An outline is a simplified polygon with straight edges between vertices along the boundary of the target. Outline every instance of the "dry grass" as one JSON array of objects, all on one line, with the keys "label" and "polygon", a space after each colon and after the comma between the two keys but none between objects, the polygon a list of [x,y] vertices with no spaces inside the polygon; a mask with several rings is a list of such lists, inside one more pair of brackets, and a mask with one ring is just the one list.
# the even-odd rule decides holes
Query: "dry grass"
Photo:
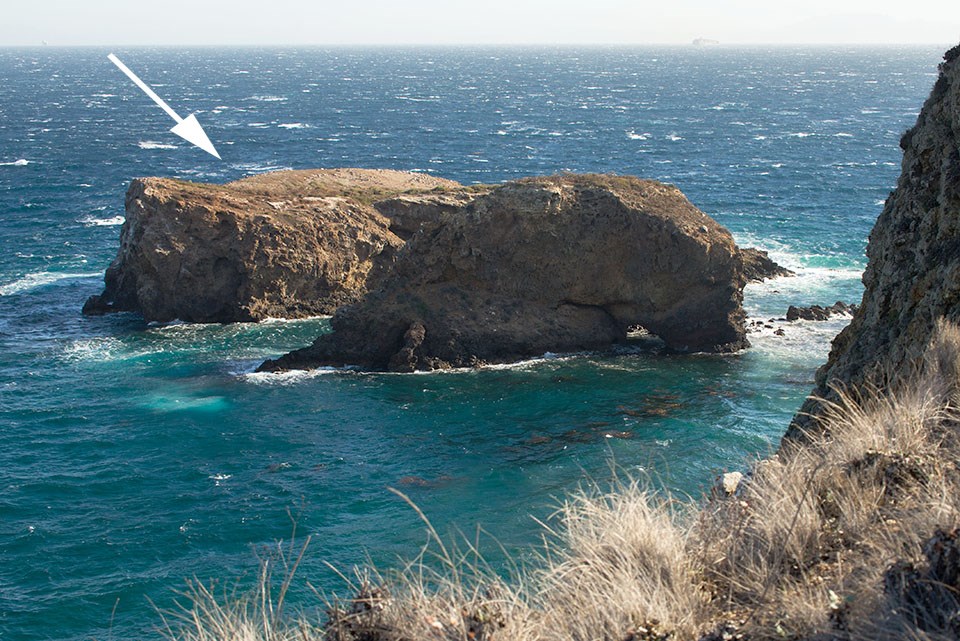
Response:
[{"label": "dry grass", "polygon": [[282,613],[282,596],[290,579],[280,585],[280,605],[270,599],[269,572],[254,596],[215,598],[210,590],[194,589],[192,601],[168,628],[171,638],[193,641],[324,639],[335,641],[501,640],[508,641],[646,641],[674,639],[957,639],[960,635],[960,414],[960,328],[941,323],[920,365],[884,390],[868,390],[856,398],[845,392],[827,409],[828,432],[810,436],[809,443],[755,464],[734,495],[715,495],[698,506],[676,504],[635,481],[616,482],[612,489],[589,488],[569,497],[546,530],[547,547],[536,564],[504,580],[486,566],[473,543],[448,548],[431,528],[432,546],[406,566],[387,576],[362,575],[350,585],[352,599],[328,604],[326,620],[315,624]]},{"label": "dry grass", "polygon": [[543,624],[537,635],[530,637],[589,641],[595,639],[628,639],[644,635],[653,638],[666,630],[684,638],[695,638],[706,617],[707,595],[699,586],[692,560],[687,553],[688,531],[676,525],[682,516],[674,512],[676,504],[653,493],[637,481],[615,482],[610,491],[602,492],[595,487],[571,496],[558,512],[558,527],[552,534],[550,552],[543,560],[533,582],[537,587],[536,608],[543,613]]},{"label": "dry grass", "polygon": [[277,549],[261,561],[256,589],[250,592],[220,591],[213,585],[207,585],[194,580],[181,595],[187,602],[174,611],[161,612],[163,631],[170,640],[191,641],[298,641],[323,638],[323,630],[301,615],[288,616],[284,606],[288,591],[309,543],[309,536],[298,550],[292,544],[278,544]]}]

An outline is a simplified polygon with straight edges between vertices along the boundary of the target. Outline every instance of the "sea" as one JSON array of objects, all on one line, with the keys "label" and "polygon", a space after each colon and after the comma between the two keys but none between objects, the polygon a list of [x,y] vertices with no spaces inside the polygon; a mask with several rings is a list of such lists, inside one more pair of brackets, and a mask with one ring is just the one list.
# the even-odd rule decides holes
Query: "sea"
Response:
[{"label": "sea", "polygon": [[[531,558],[563,498],[578,489],[634,476],[681,500],[699,501],[718,475],[773,451],[847,316],[824,322],[783,322],[787,306],[859,301],[868,234],[900,172],[899,136],[913,124],[935,78],[944,47],[714,47],[44,48],[0,48],[0,640],[157,639],[190,580],[224,593],[241,592],[256,584],[259,563],[280,545],[309,543],[287,603],[321,618],[324,595],[346,594],[354,567],[396,568],[417,554],[428,537],[420,515],[390,487],[406,495],[445,538],[477,540],[490,565],[504,571]],[[134,176],[163,176],[220,183],[267,171],[344,166],[417,171],[472,184],[562,172],[616,172],[673,183],[746,246],[761,247],[798,276],[749,285],[744,293],[753,347],[734,355],[678,355],[647,349],[602,353],[551,354],[516,364],[440,373],[394,374],[325,369],[285,374],[254,374],[258,362],[305,345],[329,328],[329,318],[218,325],[148,323],[134,313],[83,317],[83,300],[101,290],[103,272],[117,253],[126,187]],[[194,112],[223,157],[217,160],[168,132],[174,122],[106,59],[112,51],[184,117]]]}]

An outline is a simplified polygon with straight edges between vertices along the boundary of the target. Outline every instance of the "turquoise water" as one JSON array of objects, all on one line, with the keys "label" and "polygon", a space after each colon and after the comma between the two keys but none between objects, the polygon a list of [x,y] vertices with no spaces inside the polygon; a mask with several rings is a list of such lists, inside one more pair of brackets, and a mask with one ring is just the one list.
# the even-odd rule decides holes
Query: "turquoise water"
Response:
[{"label": "turquoise water", "polygon": [[[345,570],[369,558],[386,567],[415,552],[426,537],[416,514],[386,488],[406,491],[443,531],[484,529],[518,554],[540,537],[533,517],[546,518],[563,494],[590,478],[607,479],[611,463],[648,474],[671,491],[697,496],[714,476],[774,447],[844,320],[786,325],[783,338],[768,330],[750,336],[755,348],[733,356],[672,356],[638,348],[611,355],[551,355],[515,366],[437,374],[392,375],[326,371],[277,375],[251,374],[258,362],[309,342],[328,327],[326,319],[219,326],[147,325],[133,313],[86,319],[78,311],[116,252],[126,184],[136,175],[163,175],[218,182],[280,167],[363,166],[427,171],[470,184],[559,171],[613,171],[671,181],[745,243],[763,247],[801,275],[748,288],[746,305],[751,318],[781,316],[788,305],[858,300],[866,236],[899,172],[898,137],[913,121],[933,81],[942,48],[718,49],[136,49],[115,51],[177,109],[196,112],[225,160],[220,163],[166,133],[172,124],[95,49],[0,49],[0,415],[0,639],[152,638],[158,619],[148,600],[167,608],[187,577],[253,580],[257,550],[296,531],[314,539],[301,574],[326,591],[343,587],[323,560]],[[294,595],[301,605],[314,603],[302,588]]]}]

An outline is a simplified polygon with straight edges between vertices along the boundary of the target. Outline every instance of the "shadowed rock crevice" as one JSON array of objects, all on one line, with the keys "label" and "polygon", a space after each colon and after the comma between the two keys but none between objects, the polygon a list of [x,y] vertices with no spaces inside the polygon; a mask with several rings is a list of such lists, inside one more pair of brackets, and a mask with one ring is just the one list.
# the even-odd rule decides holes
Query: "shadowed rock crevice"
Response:
[{"label": "shadowed rock crevice", "polygon": [[729,233],[688,201],[675,186],[619,176],[573,175],[522,180],[503,185],[472,201],[443,223],[413,235],[398,256],[392,272],[358,303],[339,310],[332,320],[333,333],[322,336],[311,346],[262,365],[267,370],[350,364],[372,369],[435,369],[505,361],[553,352],[603,349],[624,340],[630,327],[638,324],[660,337],[671,350],[730,352],[746,347],[742,309],[743,261]]}]

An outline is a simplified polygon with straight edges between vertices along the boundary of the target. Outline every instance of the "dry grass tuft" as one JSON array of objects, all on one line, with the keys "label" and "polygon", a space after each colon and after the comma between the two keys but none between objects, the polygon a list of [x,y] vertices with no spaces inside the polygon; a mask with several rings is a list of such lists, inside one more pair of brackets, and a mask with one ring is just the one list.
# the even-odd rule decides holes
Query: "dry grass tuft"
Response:
[{"label": "dry grass tuft", "polygon": [[673,502],[636,481],[616,482],[610,490],[591,487],[569,496],[547,528],[547,545],[536,564],[505,579],[485,565],[475,543],[446,546],[416,506],[430,533],[430,546],[409,564],[388,576],[362,574],[349,584],[352,598],[328,605],[325,625],[312,627],[302,616],[284,617],[282,604],[292,573],[281,584],[277,599],[272,601],[269,571],[254,595],[215,599],[211,590],[195,585],[187,607],[168,625],[169,637],[189,641],[324,639],[335,641],[633,641],[767,639],[958,639],[960,631],[960,327],[941,322],[920,364],[884,388],[841,394],[826,412],[827,430],[800,446],[755,464],[732,496],[718,491],[698,506]]},{"label": "dry grass tuft", "polygon": [[[297,613],[291,616],[285,610],[285,599],[310,540],[309,536],[299,550],[295,549],[292,542],[287,547],[280,543],[274,552],[261,561],[258,583],[253,591],[244,593],[224,590],[221,594],[214,585],[207,585],[195,580],[189,583],[186,591],[180,594],[187,602],[174,611],[161,612],[165,636],[172,641],[297,641],[323,638],[320,629],[309,622],[307,618]],[[282,571],[277,585],[276,570]]]},{"label": "dry grass tuft", "polygon": [[545,637],[570,640],[659,638],[658,635],[674,635],[684,638],[695,638],[705,619],[707,596],[700,587],[695,568],[687,552],[687,530],[677,526],[676,504],[653,493],[636,480],[617,483],[606,493],[595,487],[580,491],[568,499],[557,514],[558,528],[554,531],[549,555],[545,556],[533,582],[538,588],[536,608],[543,613],[543,630],[551,632]]}]

